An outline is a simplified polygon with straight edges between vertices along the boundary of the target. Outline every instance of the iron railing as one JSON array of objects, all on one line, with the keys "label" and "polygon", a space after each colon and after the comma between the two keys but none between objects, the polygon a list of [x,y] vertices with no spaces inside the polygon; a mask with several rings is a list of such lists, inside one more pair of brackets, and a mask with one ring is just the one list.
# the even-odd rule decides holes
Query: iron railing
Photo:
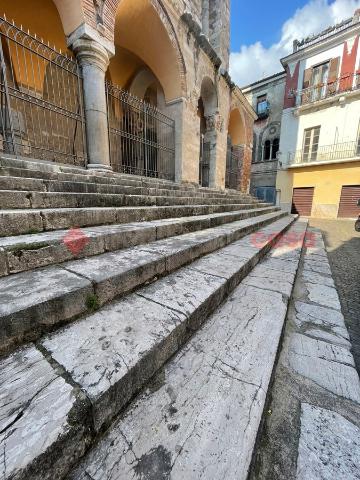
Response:
[{"label": "iron railing", "polygon": [[116,86],[106,83],[110,153],[111,165],[114,171],[129,174],[174,180],[175,176],[175,121],[170,118],[151,105]]},{"label": "iron railing", "polygon": [[288,153],[288,164],[290,165],[307,163],[312,162],[335,161],[344,159],[360,157],[360,140],[356,142],[346,142],[323,146],[320,146],[310,151],[306,150],[299,150],[294,153]]},{"label": "iron railing", "polygon": [[242,164],[240,156],[240,146],[236,147],[232,147],[228,152],[227,157],[225,179],[225,188],[230,189],[238,190],[240,187],[240,183]]},{"label": "iron railing", "polygon": [[304,89],[297,92],[296,97],[297,97],[296,102],[298,106],[308,104],[329,98],[344,93],[360,89],[360,73],[345,75],[333,82],[329,82],[321,84]]},{"label": "iron railing", "polygon": [[199,165],[199,185],[205,187],[210,187],[210,167],[211,145],[209,141],[205,141],[205,135],[201,134],[200,152]]},{"label": "iron railing", "polygon": [[0,151],[19,156],[32,157],[76,165],[86,165],[85,124],[82,96],[82,80],[77,62],[72,58],[59,52],[28,32],[0,17]]}]

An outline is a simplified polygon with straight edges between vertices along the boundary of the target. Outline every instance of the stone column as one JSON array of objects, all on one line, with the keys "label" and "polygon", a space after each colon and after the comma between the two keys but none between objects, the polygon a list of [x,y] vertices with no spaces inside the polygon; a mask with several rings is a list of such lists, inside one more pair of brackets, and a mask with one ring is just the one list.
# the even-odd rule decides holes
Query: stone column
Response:
[{"label": "stone column", "polygon": [[79,38],[72,43],[72,48],[75,53],[81,67],[83,79],[84,104],[86,124],[87,150],[88,156],[88,168],[99,170],[111,170],[110,162],[106,96],[105,89],[105,73],[108,67],[110,58],[108,52],[101,44],[94,40],[89,39]]}]

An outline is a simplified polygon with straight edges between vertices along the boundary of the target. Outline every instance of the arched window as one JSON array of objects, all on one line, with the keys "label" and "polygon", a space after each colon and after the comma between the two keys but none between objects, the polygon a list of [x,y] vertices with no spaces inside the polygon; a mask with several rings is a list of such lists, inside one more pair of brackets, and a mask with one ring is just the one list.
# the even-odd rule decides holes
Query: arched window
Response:
[{"label": "arched window", "polygon": [[274,160],[276,160],[278,151],[279,151],[279,140],[280,139],[276,138],[273,140],[272,147],[272,151],[271,158]]},{"label": "arched window", "polygon": [[264,144],[263,159],[265,161],[270,159],[271,155],[271,144],[270,140],[266,140]]}]

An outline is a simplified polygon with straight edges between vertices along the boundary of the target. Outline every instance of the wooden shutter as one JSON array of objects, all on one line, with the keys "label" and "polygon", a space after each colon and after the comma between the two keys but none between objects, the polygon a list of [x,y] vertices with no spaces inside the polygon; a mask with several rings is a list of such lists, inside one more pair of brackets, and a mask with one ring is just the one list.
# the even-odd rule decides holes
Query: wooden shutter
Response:
[{"label": "wooden shutter", "polygon": [[[312,73],[313,69],[311,68],[309,68],[304,71],[303,86],[303,90],[309,88],[312,76]],[[304,104],[309,103],[310,99],[311,96],[309,92],[306,92],[302,94],[302,96],[301,103]]]},{"label": "wooden shutter", "polygon": [[354,185],[352,186],[343,186],[342,189],[340,201],[338,214],[338,218],[356,218],[360,213],[360,207],[357,206],[357,203],[360,198],[360,185]]},{"label": "wooden shutter", "polygon": [[339,70],[340,57],[335,57],[337,58],[333,58],[330,62],[330,65],[328,81],[328,89],[327,91],[328,95],[332,95],[336,93],[337,89],[338,70]]},{"label": "wooden shutter", "polygon": [[297,214],[301,216],[311,216],[313,200],[314,192],[314,187],[305,187],[303,188],[294,188],[293,191],[292,209],[292,213]]}]

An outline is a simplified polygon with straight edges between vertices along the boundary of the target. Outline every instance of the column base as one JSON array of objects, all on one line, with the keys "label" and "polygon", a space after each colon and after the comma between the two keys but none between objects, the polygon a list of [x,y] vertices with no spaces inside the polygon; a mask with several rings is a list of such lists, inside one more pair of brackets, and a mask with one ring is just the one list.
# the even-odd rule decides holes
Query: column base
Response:
[{"label": "column base", "polygon": [[88,164],[87,167],[87,169],[97,171],[112,172],[113,170],[111,166],[110,165],[98,164]]}]

